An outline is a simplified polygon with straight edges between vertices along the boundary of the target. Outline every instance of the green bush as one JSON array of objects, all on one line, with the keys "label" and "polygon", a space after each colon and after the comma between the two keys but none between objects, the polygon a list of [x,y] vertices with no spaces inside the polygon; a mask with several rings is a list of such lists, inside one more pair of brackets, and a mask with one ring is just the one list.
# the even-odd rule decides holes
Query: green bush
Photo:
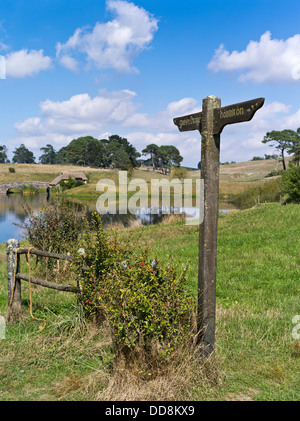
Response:
[{"label": "green bush", "polygon": [[15,169],[16,168],[10,167],[9,168],[9,172],[11,173],[15,173],[16,172]]},{"label": "green bush", "polygon": [[189,173],[187,169],[183,167],[177,167],[173,166],[171,169],[171,178],[174,179],[182,179],[189,178]]},{"label": "green bush", "polygon": [[74,205],[66,202],[59,202],[54,201],[41,209],[40,213],[32,212],[28,207],[26,210],[28,216],[28,220],[22,227],[24,231],[23,236],[34,248],[42,250],[57,253],[63,253],[72,252],[74,247],[77,249],[79,238],[84,233],[88,226],[88,224],[84,212],[78,210],[74,210]]},{"label": "green bush", "polygon": [[[94,241],[86,244],[82,258],[86,267],[85,276],[81,277],[81,302],[87,314],[107,323],[110,329],[117,351],[125,355],[130,355],[140,349],[150,356],[154,344],[159,356],[167,355],[173,350],[175,345],[179,345],[192,330],[192,316],[194,303],[186,288],[186,267],[180,273],[173,263],[163,264],[157,259],[150,258],[150,253],[147,247],[137,252],[127,243],[120,242],[117,233],[109,234],[103,230],[99,214],[93,213],[93,222],[96,232]],[[79,261],[78,267],[81,267],[83,262]]]},{"label": "green bush", "polygon": [[289,200],[293,202],[298,203],[300,202],[300,167],[298,167],[293,164],[291,164],[287,170],[284,173],[282,177],[282,191],[288,195]]},{"label": "green bush", "polygon": [[274,170],[272,171],[265,176],[265,178],[267,178],[276,176],[280,176],[286,171],[282,170]]},{"label": "green bush", "polygon": [[29,184],[27,185],[23,185],[20,187],[20,191],[24,194],[35,194],[37,193],[39,189],[36,187]]},{"label": "green bush", "polygon": [[76,187],[80,186],[84,184],[83,181],[79,180],[76,181],[75,179],[70,176],[66,182],[62,180],[59,184],[62,190],[64,191]]},{"label": "green bush", "polygon": [[248,208],[256,205],[260,203],[269,202],[277,202],[280,200],[281,190],[280,192],[281,182],[280,178],[275,180],[269,181],[260,186],[250,188],[242,193],[237,195],[233,198],[233,202],[239,207],[243,209],[244,208]]}]

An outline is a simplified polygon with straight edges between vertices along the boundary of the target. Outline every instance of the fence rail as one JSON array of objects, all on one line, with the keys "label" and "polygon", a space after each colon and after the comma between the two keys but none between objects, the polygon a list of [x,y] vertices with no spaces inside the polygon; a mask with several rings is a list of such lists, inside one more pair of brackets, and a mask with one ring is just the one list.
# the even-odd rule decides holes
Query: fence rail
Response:
[{"label": "fence rail", "polygon": [[47,281],[37,279],[20,273],[20,256],[23,254],[31,254],[36,256],[61,260],[72,261],[73,257],[69,255],[53,253],[29,248],[21,248],[17,239],[11,239],[6,242],[7,262],[7,270],[8,292],[8,302],[12,309],[21,309],[21,280],[44,287],[56,290],[75,293],[79,290],[76,287],[56,284],[51,283]]},{"label": "fence rail", "polygon": [[47,257],[57,259],[72,261],[73,259],[73,257],[69,255],[53,253],[34,249],[31,250],[30,249],[26,248],[19,248],[17,251],[18,254],[28,254],[28,251],[30,250],[30,254],[31,254],[43,257]]},{"label": "fence rail", "polygon": [[61,291],[70,292],[77,292],[77,288],[72,286],[69,286],[54,284],[47,281],[41,280],[31,277],[29,278],[28,276],[17,273],[15,277],[18,279],[23,280],[27,282],[32,282],[30,283],[38,285],[51,289],[53,289]]}]

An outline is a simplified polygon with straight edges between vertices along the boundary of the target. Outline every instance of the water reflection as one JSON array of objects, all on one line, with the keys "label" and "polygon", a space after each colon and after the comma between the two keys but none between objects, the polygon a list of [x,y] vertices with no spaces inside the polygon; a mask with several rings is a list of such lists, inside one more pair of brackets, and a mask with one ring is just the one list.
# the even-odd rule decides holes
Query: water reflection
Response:
[{"label": "water reflection", "polygon": [[[22,230],[19,225],[23,225],[28,219],[26,209],[35,212],[39,211],[53,200],[62,201],[73,204],[75,209],[80,210],[84,210],[88,218],[91,219],[91,215],[96,209],[96,199],[90,200],[67,198],[69,199],[57,197],[53,199],[44,194],[24,195],[16,193],[17,194],[5,195],[0,195],[0,243],[6,242],[10,238],[15,238],[21,240],[23,236]],[[155,215],[151,214],[151,208],[141,210],[141,211],[134,215],[128,212],[127,214],[108,214],[102,215],[103,226],[113,225],[117,225],[126,227],[133,226],[152,224],[158,223],[166,216],[165,209],[160,209]],[[174,208],[168,213],[174,213]]]},{"label": "water reflection", "polygon": [[[22,229],[17,225],[23,225],[27,220],[26,207],[33,211],[39,211],[54,199],[50,198],[45,194],[24,195],[16,193],[8,195],[0,195],[0,242],[2,243],[11,238],[22,239]],[[172,214],[180,214],[184,213],[188,215],[195,215],[195,209],[186,209],[182,208],[178,209],[171,207],[171,209],[160,208],[151,211],[151,207],[139,210],[135,215],[128,212],[127,214],[107,214],[102,216],[103,226],[114,225],[118,225],[126,227],[142,225],[155,224]],[[72,204],[79,210],[84,210],[90,220],[92,214],[96,209],[96,199],[89,200],[74,198],[60,198],[58,197],[54,200],[64,201]],[[228,205],[220,204],[224,211],[230,210],[232,207]]]}]

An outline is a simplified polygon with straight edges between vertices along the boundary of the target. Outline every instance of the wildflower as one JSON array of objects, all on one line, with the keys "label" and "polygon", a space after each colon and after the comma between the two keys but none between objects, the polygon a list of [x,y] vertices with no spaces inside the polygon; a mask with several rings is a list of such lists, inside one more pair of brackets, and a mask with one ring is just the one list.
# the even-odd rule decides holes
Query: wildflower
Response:
[{"label": "wildflower", "polygon": [[157,265],[157,263],[155,259],[154,259],[151,264],[152,269],[155,269]]},{"label": "wildflower", "polygon": [[128,262],[124,261],[122,263],[121,261],[121,265],[125,270],[127,267],[127,263]]},{"label": "wildflower", "polygon": [[80,248],[78,251],[78,254],[81,256],[85,257],[86,255],[84,248]]}]

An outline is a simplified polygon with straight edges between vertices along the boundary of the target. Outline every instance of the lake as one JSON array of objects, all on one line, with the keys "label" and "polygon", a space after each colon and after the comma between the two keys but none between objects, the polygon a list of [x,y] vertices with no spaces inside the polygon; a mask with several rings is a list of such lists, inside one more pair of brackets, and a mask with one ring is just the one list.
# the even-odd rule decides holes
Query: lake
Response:
[{"label": "lake", "polygon": [[[22,241],[22,229],[17,225],[23,225],[27,220],[26,208],[29,208],[32,212],[37,212],[47,205],[51,199],[44,194],[23,195],[19,193],[5,195],[0,195],[0,243],[3,243],[12,237]],[[168,215],[162,212],[175,213],[174,209],[168,210],[160,208],[158,213],[155,214],[151,213],[151,208],[143,210],[135,215],[129,213],[125,215],[103,215],[102,219],[104,226],[111,224],[117,224],[125,227],[151,224],[155,224],[159,222]],[[58,198],[56,199],[66,201],[82,208],[89,214],[96,210],[96,199],[89,200],[76,198]],[[220,212],[226,212],[235,208],[228,203],[220,202]],[[191,208],[181,208],[180,211],[190,215],[195,214],[195,209]]]}]

